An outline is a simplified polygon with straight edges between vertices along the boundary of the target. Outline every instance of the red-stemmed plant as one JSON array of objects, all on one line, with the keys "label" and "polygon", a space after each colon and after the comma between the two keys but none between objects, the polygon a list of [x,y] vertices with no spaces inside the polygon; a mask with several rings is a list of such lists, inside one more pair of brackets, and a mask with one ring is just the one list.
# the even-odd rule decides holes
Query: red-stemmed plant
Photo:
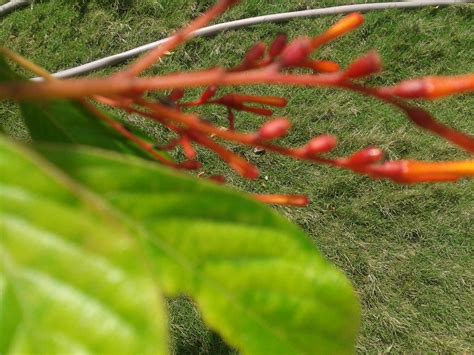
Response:
[{"label": "red-stemmed plant", "polygon": [[[262,84],[313,87],[327,87],[352,91],[375,98],[400,109],[410,121],[419,127],[446,140],[470,153],[474,153],[474,138],[445,126],[424,110],[409,103],[411,99],[433,100],[453,95],[474,91],[474,74],[450,77],[428,77],[405,81],[391,87],[368,87],[361,81],[382,69],[381,61],[377,53],[371,52],[357,59],[345,69],[334,62],[313,59],[312,55],[317,49],[359,27],[363,22],[362,14],[354,13],[343,18],[325,32],[313,38],[301,37],[288,43],[285,35],[280,35],[268,46],[259,42],[249,50],[240,64],[231,69],[217,68],[193,72],[186,72],[146,78],[138,76],[166,54],[193,37],[193,31],[204,26],[238,1],[220,0],[213,8],[174,35],[171,40],[151,51],[123,71],[109,77],[100,79],[87,78],[81,79],[57,80],[42,69],[4,48],[4,54],[45,78],[44,82],[19,82],[0,85],[0,99],[28,100],[71,99],[80,100],[85,107],[117,132],[160,163],[176,169],[196,169],[200,167],[195,146],[201,146],[215,153],[243,178],[255,179],[260,175],[257,167],[231,151],[222,143],[229,142],[262,149],[288,157],[349,170],[378,179],[388,179],[398,183],[411,183],[455,181],[461,178],[474,176],[474,161],[429,162],[409,160],[383,161],[383,151],[376,147],[369,147],[345,157],[333,158],[325,156],[337,146],[337,138],[327,135],[316,136],[302,147],[287,147],[277,144],[278,139],[288,134],[292,124],[285,118],[272,118],[255,132],[239,132],[235,130],[236,112],[243,111],[266,117],[273,116],[273,109],[287,106],[286,98],[235,94],[219,95],[219,88]],[[162,125],[178,137],[160,146],[138,137],[120,123],[97,110],[93,101],[145,117]],[[191,108],[204,105],[221,105],[227,109],[229,125],[227,130],[201,119]],[[307,197],[296,195],[253,195],[260,201],[272,204],[304,206],[308,203]],[[177,163],[161,155],[159,151],[178,148],[182,149],[186,160]],[[186,101],[185,89],[205,87],[197,101]],[[151,101],[146,93],[167,90],[171,92],[166,99]],[[223,177],[213,175],[212,180],[223,182]],[[294,69],[306,69],[305,74],[295,73]]]}]

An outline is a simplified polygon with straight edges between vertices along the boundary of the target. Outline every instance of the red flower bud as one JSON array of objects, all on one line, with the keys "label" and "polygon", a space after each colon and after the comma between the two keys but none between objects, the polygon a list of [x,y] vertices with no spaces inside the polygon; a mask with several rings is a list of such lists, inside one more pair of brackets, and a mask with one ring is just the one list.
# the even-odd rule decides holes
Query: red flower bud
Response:
[{"label": "red flower bud", "polygon": [[244,63],[248,65],[255,64],[258,60],[262,59],[265,53],[265,49],[266,49],[265,45],[262,43],[257,43],[249,50],[245,56]]},{"label": "red flower bud", "polygon": [[290,43],[283,51],[281,55],[280,59],[282,66],[287,67],[297,66],[304,62],[311,53],[312,52],[311,43],[308,38],[299,38]]},{"label": "red flower bud", "polygon": [[322,135],[312,139],[308,143],[304,148],[305,154],[310,155],[325,153],[332,151],[336,147],[337,143],[337,139],[335,137],[327,135]]},{"label": "red flower bud", "polygon": [[186,136],[182,136],[179,142],[181,146],[183,149],[184,154],[189,160],[193,160],[196,158],[197,154],[190,141]]},{"label": "red flower bud", "polygon": [[291,126],[290,122],[285,119],[277,119],[266,123],[262,126],[258,132],[258,138],[264,140],[269,140],[279,138],[286,135]]},{"label": "red flower bud", "polygon": [[310,61],[312,60],[305,62],[305,67],[307,67],[315,71],[325,73],[331,73],[339,71],[340,68],[338,64],[334,62],[328,61]]},{"label": "red flower bud", "polygon": [[381,62],[379,55],[375,52],[369,52],[369,53],[353,62],[345,71],[345,76],[348,78],[359,78],[367,76],[380,71],[382,67]]},{"label": "red flower bud", "polygon": [[383,157],[383,153],[380,149],[376,148],[368,148],[355,153],[349,157],[347,164],[350,166],[356,166],[373,164],[380,161]]},{"label": "red flower bud", "polygon": [[275,39],[272,43],[269,50],[269,56],[272,58],[278,56],[283,51],[286,46],[287,42],[287,38],[286,35],[280,34]]}]

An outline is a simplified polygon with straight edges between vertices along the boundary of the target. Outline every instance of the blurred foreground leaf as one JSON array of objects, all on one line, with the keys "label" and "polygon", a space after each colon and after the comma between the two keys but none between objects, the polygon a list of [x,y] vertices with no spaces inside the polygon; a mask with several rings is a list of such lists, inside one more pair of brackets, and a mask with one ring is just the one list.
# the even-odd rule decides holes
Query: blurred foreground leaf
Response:
[{"label": "blurred foreground leaf", "polygon": [[343,275],[321,257],[307,236],[267,207],[228,189],[191,179],[147,161],[127,156],[81,148],[43,147],[39,151],[75,180],[101,196],[141,230],[148,246],[148,254],[162,288],[167,295],[187,294],[196,301],[206,323],[221,334],[227,342],[245,353],[258,354],[277,354],[350,353],[354,351],[355,339],[359,324],[359,308],[352,287]]},{"label": "blurred foreground leaf", "polygon": [[[78,144],[96,147],[126,153],[131,153],[139,156],[146,157],[147,155],[135,147],[135,145],[118,134],[107,125],[87,110],[78,102],[67,100],[23,102],[19,103],[23,119],[28,129],[31,139],[36,142],[51,143],[59,143]],[[4,58],[0,56],[0,82],[16,81],[24,79],[12,71],[6,62]],[[138,131],[133,133],[141,135]]]},{"label": "blurred foreground leaf", "polygon": [[153,279],[143,263],[142,251],[137,240],[129,236],[119,219],[96,197],[85,191],[33,153],[21,148],[2,138],[0,145],[0,354],[59,354],[86,353],[131,354],[166,353],[167,348],[166,319],[162,299]]}]

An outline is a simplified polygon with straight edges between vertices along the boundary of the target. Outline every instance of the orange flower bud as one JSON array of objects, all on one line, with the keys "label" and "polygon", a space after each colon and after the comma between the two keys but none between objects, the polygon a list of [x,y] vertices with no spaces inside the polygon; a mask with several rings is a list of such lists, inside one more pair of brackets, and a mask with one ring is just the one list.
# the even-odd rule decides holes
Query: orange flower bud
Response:
[{"label": "orange flower bud", "polygon": [[340,68],[338,64],[334,62],[330,61],[308,61],[305,63],[305,67],[309,68],[315,71],[325,73],[330,73],[339,71]]},{"label": "orange flower bud", "polygon": [[182,136],[179,142],[181,146],[183,149],[184,154],[188,159],[193,160],[196,158],[197,154],[190,141],[186,136]]},{"label": "orange flower bud", "polygon": [[414,183],[455,181],[465,177],[470,177],[474,176],[474,161],[442,162],[431,162],[413,161],[402,160],[384,163],[382,165],[371,167],[370,174],[376,177],[383,178],[381,177],[389,178],[396,182],[409,184]]},{"label": "orange flower bud", "polygon": [[309,204],[309,200],[306,196],[300,195],[261,195],[255,194],[251,196],[257,200],[264,203],[274,205],[279,205],[299,207],[305,207]]},{"label": "orange flower bud", "polygon": [[346,16],[339,21],[331,27],[325,32],[321,35],[317,37],[312,40],[312,48],[316,48],[333,40],[355,29],[361,25],[365,21],[362,15],[358,13],[353,13]]},{"label": "orange flower bud", "polygon": [[456,94],[474,91],[474,74],[449,77],[428,77],[420,79],[403,81],[394,87],[388,89],[390,93],[400,97],[412,99],[418,98],[431,99],[437,99]]},{"label": "orange flower bud", "polygon": [[406,163],[406,168],[404,172],[403,177],[408,183],[421,182],[451,181],[455,181],[463,177],[470,177],[474,176],[474,161],[441,162],[430,162],[408,161]]}]

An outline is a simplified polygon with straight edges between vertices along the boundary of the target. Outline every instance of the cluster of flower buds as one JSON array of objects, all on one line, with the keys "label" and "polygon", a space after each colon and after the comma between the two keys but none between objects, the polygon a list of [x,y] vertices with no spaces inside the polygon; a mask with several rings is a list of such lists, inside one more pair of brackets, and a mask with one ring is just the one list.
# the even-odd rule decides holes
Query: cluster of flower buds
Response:
[{"label": "cluster of flower buds", "polygon": [[[363,22],[363,16],[357,13],[346,16],[320,35],[313,38],[301,37],[289,42],[285,35],[279,35],[268,47],[259,42],[248,51],[239,65],[229,69],[220,68],[190,73],[181,73],[151,78],[139,78],[138,75],[152,65],[165,54],[192,37],[192,32],[204,25],[238,1],[222,0],[209,11],[176,34],[172,40],[154,50],[133,64],[125,71],[105,79],[50,80],[43,83],[0,84],[0,98],[21,99],[67,98],[80,99],[91,98],[104,104],[146,117],[161,124],[175,134],[176,138],[165,144],[157,146],[142,140],[123,128],[119,123],[95,113],[119,133],[150,154],[161,163],[179,169],[199,169],[202,165],[197,161],[196,144],[215,153],[243,178],[254,179],[259,177],[259,169],[245,159],[230,150],[220,142],[230,142],[252,147],[258,147],[283,156],[341,168],[378,179],[388,179],[398,183],[409,183],[455,181],[461,178],[474,176],[474,161],[442,162],[425,162],[404,160],[383,162],[384,154],[378,147],[370,147],[356,152],[347,157],[331,158],[326,155],[336,149],[337,141],[333,136],[323,135],[312,138],[305,146],[293,148],[283,146],[274,142],[290,133],[291,123],[287,118],[268,119],[256,132],[238,132],[235,128],[235,111],[242,111],[266,117],[273,116],[273,109],[287,106],[287,99],[271,96],[256,96],[237,94],[218,95],[219,88],[226,86],[255,85],[262,84],[317,87],[328,87],[352,91],[378,99],[399,109],[417,126],[448,141],[469,152],[474,154],[474,138],[445,126],[437,121],[426,111],[409,103],[410,99],[437,99],[452,95],[474,91],[474,74],[451,77],[429,77],[401,82],[395,86],[376,88],[363,85],[360,80],[382,70],[382,63],[377,53],[371,51],[342,70],[336,62],[316,60],[311,57],[317,49],[359,27]],[[204,120],[190,111],[194,107],[204,105],[222,105],[228,110],[229,129],[224,129]],[[266,203],[297,206],[307,206],[308,198],[298,195],[252,195],[256,199]],[[180,146],[186,159],[180,164],[165,158],[156,151],[173,149]],[[185,88],[204,87],[204,91],[196,101],[185,101]],[[152,101],[146,99],[146,92],[171,90],[166,100]],[[310,69],[310,74],[294,73],[294,69]],[[210,176],[211,180],[221,183],[225,180],[220,176]],[[30,69],[35,70],[35,66],[31,64]]]}]

